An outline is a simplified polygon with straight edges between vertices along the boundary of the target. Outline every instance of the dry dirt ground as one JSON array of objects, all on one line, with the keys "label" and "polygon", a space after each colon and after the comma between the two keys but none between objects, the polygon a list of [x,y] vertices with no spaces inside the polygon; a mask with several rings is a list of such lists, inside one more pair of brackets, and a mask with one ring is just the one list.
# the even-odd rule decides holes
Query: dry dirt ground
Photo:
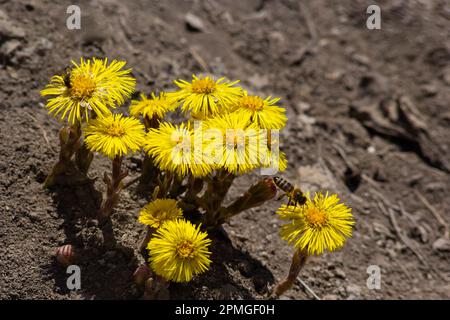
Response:
[{"label": "dry dirt ground", "polygon": [[[296,1],[292,0],[126,1],[112,0],[78,1],[82,14],[82,30],[67,30],[65,9],[74,1],[26,0],[0,1],[0,299],[137,299],[142,293],[132,284],[131,275],[142,259],[136,250],[145,230],[137,221],[138,212],[148,199],[137,194],[134,186],[123,193],[121,202],[112,219],[117,246],[107,249],[102,246],[102,234],[92,216],[95,211],[95,192],[82,187],[60,187],[50,191],[42,189],[42,182],[57,158],[59,123],[46,114],[39,92],[52,75],[60,71],[73,59],[95,56],[126,59],[138,81],[137,92],[174,88],[171,80],[205,72],[242,80],[242,85],[255,93],[280,97],[290,119],[282,137],[282,147],[291,163],[283,176],[309,190],[326,189],[336,192],[353,207],[356,223],[353,237],[341,251],[312,259],[301,274],[301,279],[322,299],[450,299],[450,245],[448,240],[450,172],[450,3],[444,0],[388,1]],[[279,222],[273,212],[279,204],[274,201],[262,208],[246,212],[235,218],[214,236],[213,263],[210,271],[189,284],[170,286],[171,297],[184,299],[237,298],[264,299],[273,284],[287,274],[292,250],[278,236]],[[66,289],[66,271],[54,262],[55,247],[69,242],[84,250],[79,262],[82,272],[82,289],[74,293]],[[366,7],[374,2],[382,8],[381,30],[366,29]],[[366,285],[368,265],[378,265],[381,269],[381,289],[369,290]],[[301,283],[298,282],[282,299],[314,299]],[[91,176],[99,176],[109,168],[109,163],[96,156]],[[125,161],[133,177],[139,175],[141,154]],[[236,195],[258,176],[237,178],[232,195]],[[95,186],[100,192],[103,187],[99,181]],[[186,22],[187,12],[195,16]]]}]

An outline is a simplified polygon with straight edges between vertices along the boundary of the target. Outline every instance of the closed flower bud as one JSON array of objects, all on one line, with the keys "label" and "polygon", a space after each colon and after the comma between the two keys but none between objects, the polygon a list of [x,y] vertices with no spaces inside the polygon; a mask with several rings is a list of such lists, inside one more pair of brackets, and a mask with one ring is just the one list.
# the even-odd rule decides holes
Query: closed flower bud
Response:
[{"label": "closed flower bud", "polygon": [[272,197],[276,196],[277,188],[275,184],[271,178],[267,178],[262,180],[262,183],[264,183],[270,192],[270,193],[274,195]]},{"label": "closed flower bud", "polygon": [[136,284],[141,286],[142,285],[151,277],[151,271],[148,267],[147,265],[140,265],[135,271],[133,275],[133,279]]},{"label": "closed flower bud", "polygon": [[265,178],[261,180],[255,184],[250,187],[247,192],[247,195],[249,195],[249,199],[247,205],[251,204],[252,207],[257,206],[261,204],[266,201],[270,200],[276,196],[277,188],[272,179]]},{"label": "closed flower bud", "polygon": [[220,223],[225,221],[235,215],[245,210],[262,205],[265,202],[275,197],[277,190],[277,188],[273,182],[273,179],[263,179],[253,185],[240,197],[229,206],[221,210],[219,219]]},{"label": "closed flower bud", "polygon": [[66,267],[74,263],[75,258],[73,246],[69,244],[61,246],[56,250],[56,259],[59,264]]},{"label": "closed flower bud", "polygon": [[144,292],[142,299],[147,300],[154,300],[156,295],[155,289],[154,286],[155,285],[154,280],[151,276],[150,278],[149,278],[145,281]]}]

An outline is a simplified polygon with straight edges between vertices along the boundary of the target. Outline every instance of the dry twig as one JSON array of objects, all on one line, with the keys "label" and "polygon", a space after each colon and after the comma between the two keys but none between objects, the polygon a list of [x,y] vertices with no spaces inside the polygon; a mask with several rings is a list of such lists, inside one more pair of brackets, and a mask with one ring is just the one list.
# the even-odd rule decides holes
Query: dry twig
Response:
[{"label": "dry twig", "polygon": [[194,48],[190,47],[189,46],[189,51],[194,59],[196,60],[206,73],[210,73],[210,72],[209,68],[207,64],[203,58]]},{"label": "dry twig", "polygon": [[[445,279],[443,275],[436,270],[433,266],[428,264],[423,256],[418,249],[414,248],[414,246],[410,243],[409,238],[406,237],[400,228],[395,217],[394,210],[401,211],[403,206],[398,206],[394,205],[386,199],[386,197],[376,190],[372,189],[372,191],[378,199],[377,204],[381,212],[387,214],[396,234],[398,238],[420,261],[425,267],[431,270],[434,274],[443,279]],[[364,180],[368,181],[370,183],[375,187],[378,188],[377,183],[368,177],[362,174]]]},{"label": "dry twig", "polygon": [[297,279],[304,288],[317,300],[321,300],[319,296],[302,280],[299,278]]},{"label": "dry twig", "polygon": [[444,231],[444,238],[448,239],[449,237],[449,229],[448,225],[444,219],[440,214],[437,209],[434,208],[425,197],[418,190],[414,190],[415,193],[419,199],[430,211],[435,217],[443,229]]},{"label": "dry twig", "polygon": [[394,230],[398,237],[408,249],[416,255],[422,263],[424,265],[429,268],[428,264],[418,250],[416,250],[409,242],[409,238],[405,237],[402,231],[398,225],[395,215],[392,208],[388,208],[387,211],[391,223],[394,229]]}]

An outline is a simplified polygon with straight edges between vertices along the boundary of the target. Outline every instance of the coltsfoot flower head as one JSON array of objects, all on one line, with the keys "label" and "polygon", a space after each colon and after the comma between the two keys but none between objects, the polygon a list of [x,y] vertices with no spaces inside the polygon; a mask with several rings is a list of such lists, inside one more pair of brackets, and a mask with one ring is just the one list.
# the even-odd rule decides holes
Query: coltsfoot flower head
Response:
[{"label": "coltsfoot flower head", "polygon": [[235,85],[240,81],[226,81],[225,78],[220,78],[216,80],[208,76],[200,77],[194,75],[191,83],[184,80],[177,80],[173,82],[180,88],[177,92],[169,93],[170,97],[182,104],[182,110],[185,112],[189,111],[198,119],[202,119],[222,113],[229,107],[237,102],[239,97],[242,96],[242,89]]},{"label": "coltsfoot flower head", "polygon": [[91,120],[86,127],[84,131],[85,135],[85,139],[88,149],[94,152],[99,152],[112,159],[119,156],[124,156],[131,152],[138,151],[143,145],[145,141],[145,134],[144,127],[137,118],[125,117],[119,114]]},{"label": "coltsfoot flower head", "polygon": [[231,109],[231,111],[237,112],[242,115],[250,117],[250,121],[255,122],[260,128],[267,129],[280,129],[284,127],[287,121],[286,111],[284,108],[274,105],[281,99],[277,98],[268,97],[264,99],[258,96],[249,95],[245,90],[243,96],[238,99],[236,103]]},{"label": "coltsfoot flower head", "polygon": [[173,101],[169,99],[166,93],[162,92],[157,96],[153,92],[149,98],[144,94],[140,94],[140,100],[132,100],[130,107],[130,114],[133,116],[138,117],[141,115],[150,119],[154,117],[163,118],[166,113],[175,109],[176,105]]},{"label": "coltsfoot flower head", "polygon": [[177,201],[172,199],[157,199],[147,204],[141,211],[138,221],[155,229],[159,228],[164,223],[168,221],[177,219],[182,217],[182,211],[177,205]]},{"label": "coltsfoot flower head", "polygon": [[300,206],[289,206],[283,205],[277,212],[282,220],[290,220],[290,223],[286,224],[281,227],[281,235],[283,239],[294,245],[297,249],[307,251],[309,255],[317,254],[321,254],[326,250],[331,252],[343,246],[347,237],[351,237],[354,220],[351,212],[351,208],[340,202],[338,196],[334,194],[330,196],[327,191],[325,195],[322,193],[316,193],[312,202],[308,193],[306,205]]},{"label": "coltsfoot flower head", "polygon": [[204,177],[212,171],[211,164],[204,162],[202,156],[197,153],[197,149],[194,148],[194,138],[193,131],[183,123],[180,125],[174,125],[167,122],[162,122],[158,128],[153,128],[148,132],[144,148],[155,161],[156,165],[162,170],[166,170],[174,173],[180,177],[184,177],[189,173],[196,177]]},{"label": "coltsfoot flower head", "polygon": [[50,82],[41,92],[41,96],[55,96],[47,101],[46,107],[51,114],[56,117],[60,116],[61,121],[67,117],[68,122],[73,124],[82,120],[83,118],[88,122],[90,110],[100,118],[111,114],[110,108],[123,104],[126,98],[130,97],[135,87],[136,80],[130,74],[132,69],[122,69],[127,62],[114,60],[108,65],[108,59],[98,59],[94,58],[85,60],[81,57],[79,65],[72,60],[73,67],[66,70],[65,74],[52,76]]},{"label": "coltsfoot flower head", "polygon": [[200,232],[199,226],[195,226],[190,222],[181,219],[168,221],[158,229],[153,237],[148,244],[150,265],[156,274],[161,276],[167,280],[177,282],[187,282],[191,280],[193,276],[207,271],[211,262],[209,258],[211,253],[208,248],[211,242],[206,232]]},{"label": "coltsfoot flower head", "polygon": [[230,113],[212,118],[205,122],[205,130],[219,133],[216,135],[209,134],[204,140],[204,150],[214,150],[217,168],[222,168],[233,174],[243,174],[251,171],[260,165],[259,144],[261,139],[265,139],[264,132],[254,123],[250,123],[248,118],[242,116],[235,113]]}]

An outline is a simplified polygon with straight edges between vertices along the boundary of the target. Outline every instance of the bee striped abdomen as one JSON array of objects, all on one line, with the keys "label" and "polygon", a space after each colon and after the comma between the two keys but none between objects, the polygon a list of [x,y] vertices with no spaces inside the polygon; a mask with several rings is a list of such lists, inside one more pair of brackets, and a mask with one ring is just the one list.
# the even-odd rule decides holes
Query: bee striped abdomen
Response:
[{"label": "bee striped abdomen", "polygon": [[288,193],[293,191],[294,190],[294,186],[291,183],[284,179],[276,176],[276,177],[273,178],[275,184],[282,190]]}]

